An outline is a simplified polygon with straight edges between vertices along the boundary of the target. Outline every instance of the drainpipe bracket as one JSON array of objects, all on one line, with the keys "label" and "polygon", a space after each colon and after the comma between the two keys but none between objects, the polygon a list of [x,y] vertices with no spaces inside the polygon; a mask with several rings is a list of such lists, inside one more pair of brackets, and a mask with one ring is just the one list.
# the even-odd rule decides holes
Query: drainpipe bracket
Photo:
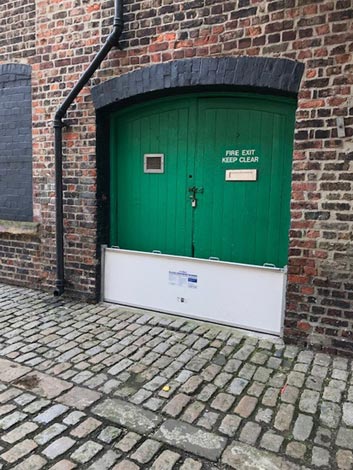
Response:
[{"label": "drainpipe bracket", "polygon": [[54,119],[53,123],[53,127],[56,128],[60,128],[69,127],[69,122],[67,121],[62,121],[61,117],[60,119]]}]

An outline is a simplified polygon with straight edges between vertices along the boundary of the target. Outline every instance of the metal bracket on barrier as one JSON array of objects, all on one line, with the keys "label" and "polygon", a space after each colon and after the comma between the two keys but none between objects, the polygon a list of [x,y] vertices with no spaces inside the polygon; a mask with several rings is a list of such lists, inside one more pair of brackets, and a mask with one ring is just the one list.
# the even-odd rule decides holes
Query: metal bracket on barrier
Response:
[{"label": "metal bracket on barrier", "polygon": [[263,267],[276,268],[276,265],[272,263],[265,263],[264,262]]}]

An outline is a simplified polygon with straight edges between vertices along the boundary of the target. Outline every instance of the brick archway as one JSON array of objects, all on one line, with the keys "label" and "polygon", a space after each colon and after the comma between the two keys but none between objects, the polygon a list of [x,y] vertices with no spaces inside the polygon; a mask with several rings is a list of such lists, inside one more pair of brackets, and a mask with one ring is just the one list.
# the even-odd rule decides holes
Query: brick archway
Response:
[{"label": "brick archway", "polygon": [[253,90],[272,92],[277,92],[294,95],[298,92],[304,69],[304,64],[287,59],[255,57],[247,57],[200,58],[181,60],[158,64],[133,71],[115,78],[93,87],[92,94],[94,105],[97,110],[129,98],[154,92],[170,90],[171,91],[195,87],[224,86],[234,86],[244,89],[249,88]]}]

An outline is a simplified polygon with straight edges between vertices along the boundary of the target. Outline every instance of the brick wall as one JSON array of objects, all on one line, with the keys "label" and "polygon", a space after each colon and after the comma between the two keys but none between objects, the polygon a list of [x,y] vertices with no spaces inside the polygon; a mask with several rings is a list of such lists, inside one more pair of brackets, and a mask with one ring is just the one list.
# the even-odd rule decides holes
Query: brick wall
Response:
[{"label": "brick wall", "polygon": [[[0,171],[2,175],[6,167],[11,170],[12,177],[8,174],[1,184],[6,183],[12,194],[11,204],[4,204],[4,187],[2,186],[0,198],[0,218],[23,220],[31,220],[32,212],[32,148],[30,135],[32,124],[30,104],[31,85],[30,80],[30,65],[39,59],[35,56],[35,0],[22,0],[18,1],[2,0],[0,12],[0,63],[1,75],[0,106],[2,111],[6,110],[5,102],[9,104],[9,87],[13,90],[18,87],[25,87],[18,93],[14,93],[14,100],[18,100],[18,105],[11,110],[11,119],[16,114],[22,124],[23,132],[18,132],[18,122],[15,129],[15,123],[6,117],[2,122],[1,131],[11,138],[12,145],[6,149],[6,156],[3,146],[0,152]],[[0,220],[0,281],[37,288],[40,284],[42,268],[40,262],[40,237],[36,230],[28,229],[28,224],[16,224],[11,225]],[[21,202],[18,197],[19,182],[23,191]],[[10,208],[13,204],[12,211],[5,210]],[[4,143],[4,139],[0,137],[0,141]],[[17,170],[13,175],[12,170]]]},{"label": "brick wall", "polygon": [[40,280],[41,276],[39,275],[41,267],[40,250],[40,241],[38,236],[30,235],[9,234],[0,234],[0,257],[1,261],[0,278],[0,282],[5,282],[11,284],[24,286],[34,288],[40,287]]},{"label": "brick wall", "polygon": [[[353,47],[352,0],[273,0],[194,0],[190,1],[150,0],[126,0],[126,25],[122,43],[125,49],[111,53],[90,85],[150,64],[193,57],[250,55],[289,58],[305,63],[305,74],[299,94],[293,170],[292,219],[290,243],[288,303],[286,321],[287,339],[312,343],[327,350],[353,354],[353,290],[352,205],[353,113],[352,92],[353,72],[352,57]],[[34,217],[42,226],[41,258],[45,275],[41,285],[48,287],[52,285],[54,256],[54,190],[52,120],[55,109],[84,70],[110,30],[113,2],[88,0],[37,1],[35,51],[32,38],[27,41],[30,53],[26,56],[16,44],[9,45],[0,56],[0,61],[28,61],[32,66],[34,117]],[[94,296],[98,263],[96,255],[96,222],[97,218],[96,179],[95,116],[88,86],[67,115],[71,125],[65,132],[64,160],[66,253],[68,291]],[[13,21],[9,11],[10,5],[23,5],[23,19],[33,14],[33,1],[6,2],[0,14],[0,22]],[[336,117],[344,117],[345,137],[338,137]],[[0,29],[0,45],[5,44],[3,36],[11,33],[16,42],[16,27],[11,23],[10,32]]]},{"label": "brick wall", "polygon": [[0,63],[13,62],[31,62],[35,52],[35,0],[2,0],[0,12]]}]

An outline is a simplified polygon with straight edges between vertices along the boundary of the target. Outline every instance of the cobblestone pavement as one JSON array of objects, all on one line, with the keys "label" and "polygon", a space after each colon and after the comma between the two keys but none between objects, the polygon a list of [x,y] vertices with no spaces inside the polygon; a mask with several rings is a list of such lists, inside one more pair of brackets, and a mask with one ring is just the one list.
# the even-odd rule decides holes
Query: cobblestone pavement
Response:
[{"label": "cobblestone pavement", "polygon": [[55,299],[46,293],[0,285],[0,469],[32,470],[43,469],[151,470],[280,469],[351,469],[353,464],[353,381],[351,361],[282,344],[279,340],[262,339],[237,330],[169,316],[140,312],[107,305],[91,305],[63,299]]}]

